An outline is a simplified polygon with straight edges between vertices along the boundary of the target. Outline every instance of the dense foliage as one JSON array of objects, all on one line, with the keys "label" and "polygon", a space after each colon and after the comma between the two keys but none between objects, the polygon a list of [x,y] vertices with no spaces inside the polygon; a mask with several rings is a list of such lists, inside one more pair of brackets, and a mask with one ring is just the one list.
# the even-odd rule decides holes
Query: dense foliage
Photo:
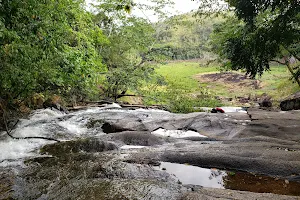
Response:
[{"label": "dense foliage", "polygon": [[300,2],[295,0],[287,1],[252,1],[242,0],[234,1],[228,0],[229,5],[232,6],[237,17],[230,17],[227,22],[216,27],[213,38],[214,49],[222,58],[230,60],[225,64],[234,70],[245,69],[247,73],[255,77],[256,74],[261,74],[266,70],[270,70],[270,61],[276,61],[286,65],[292,74],[294,79],[300,84],[299,79],[300,71],[298,66],[290,66],[290,57],[299,61],[300,47]]},{"label": "dense foliage", "polygon": [[[142,92],[145,87],[158,86],[162,91],[153,91],[162,102],[177,107],[172,109],[176,111],[193,109],[202,105],[204,101],[216,104],[208,93],[193,98],[192,91],[188,91],[155,73],[156,63],[164,63],[167,59],[180,60],[200,58],[205,60],[212,43],[213,51],[218,53],[231,69],[245,69],[247,73],[253,76],[269,69],[269,61],[274,60],[286,64],[293,75],[294,79],[299,81],[300,72],[299,67],[288,62],[292,55],[294,59],[299,60],[300,45],[299,24],[300,18],[299,1],[266,1],[228,0],[229,7],[236,15],[229,14],[226,22],[219,16],[198,22],[191,13],[172,17],[167,19],[162,18],[164,7],[170,4],[171,0],[149,0],[145,1],[119,0],[98,0],[93,7],[87,8],[84,0],[29,0],[25,1],[13,0],[1,0],[0,7],[0,102],[4,101],[12,104],[28,100],[36,95],[49,96],[56,94],[72,101],[105,98],[114,101],[127,94],[147,94]],[[130,14],[134,9],[152,11],[163,19],[156,23]],[[211,5],[211,8],[217,8],[220,12],[224,11],[224,7],[211,4],[218,0],[204,0],[200,5]],[[188,105],[188,109],[182,103],[183,98]],[[214,35],[210,36],[214,29]],[[283,61],[276,58],[284,58]]]},{"label": "dense foliage", "polygon": [[1,98],[9,100],[26,98],[34,93],[55,91],[57,93],[70,95],[83,96],[88,95],[95,85],[95,76],[99,72],[103,71],[104,67],[97,49],[107,41],[100,28],[92,22],[92,15],[85,11],[83,5],[83,1],[71,0],[61,0],[55,1],[47,0],[43,1],[35,0],[22,1],[16,0],[3,0],[0,4],[0,57],[1,61],[0,66],[0,92]]},{"label": "dense foliage", "polygon": [[[154,35],[155,31],[152,23],[145,19],[136,16],[128,15],[128,9],[115,9],[120,5],[120,1],[116,0],[107,0],[103,1],[98,1],[101,3],[95,7],[96,11],[95,21],[104,32],[110,42],[101,49],[101,54],[103,57],[103,63],[107,66],[107,71],[103,76],[102,93],[109,98],[115,100],[129,92],[135,92],[146,82],[156,82],[161,79],[154,72],[155,63],[160,62],[161,58],[157,52],[155,52],[153,48],[157,41]],[[151,0],[152,5],[147,4],[129,4],[136,8],[143,10],[152,10],[159,13],[161,8],[168,4],[168,0]],[[126,6],[132,1],[124,1],[122,5]]]},{"label": "dense foliage", "polygon": [[174,16],[162,22],[157,23],[155,26],[156,32],[156,37],[159,43],[155,46],[154,50],[158,53],[165,56],[167,59],[178,60],[201,59],[206,58],[208,54],[209,50],[210,35],[213,30],[213,25],[216,23],[221,23],[222,19],[216,17],[208,20],[204,20],[200,22],[196,20],[192,13]]},{"label": "dense foliage", "polygon": [[99,96],[102,91],[107,97],[116,99],[120,94],[124,94],[128,89],[135,90],[144,80],[153,79],[154,70],[148,61],[155,61],[157,56],[151,49],[155,43],[154,30],[151,23],[143,19],[128,14],[132,8],[131,6],[141,9],[152,9],[159,13],[162,8],[167,4],[169,0],[151,0],[151,6],[143,4],[132,4],[132,1],[107,0],[98,2],[92,12],[88,11],[84,0],[60,0],[56,1],[48,0],[43,1],[33,0],[24,1],[14,0],[2,0],[0,4],[0,93],[1,99],[14,103],[16,99],[23,100],[32,96],[37,92],[45,95],[58,94],[76,101]]}]

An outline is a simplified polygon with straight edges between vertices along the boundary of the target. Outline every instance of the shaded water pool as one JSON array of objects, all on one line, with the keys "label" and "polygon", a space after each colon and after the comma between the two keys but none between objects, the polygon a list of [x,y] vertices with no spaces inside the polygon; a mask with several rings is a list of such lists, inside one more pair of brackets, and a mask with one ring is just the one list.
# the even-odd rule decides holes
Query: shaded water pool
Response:
[{"label": "shaded water pool", "polygon": [[270,193],[286,195],[300,196],[300,182],[293,182],[276,178],[244,172],[234,172],[226,171],[215,169],[210,169],[193,166],[185,164],[181,164],[165,162],[161,162],[160,166],[153,168],[159,170],[164,170],[170,174],[172,174],[177,178],[179,183],[186,184],[199,185],[205,187],[227,189],[246,191],[254,192],[259,193]]}]

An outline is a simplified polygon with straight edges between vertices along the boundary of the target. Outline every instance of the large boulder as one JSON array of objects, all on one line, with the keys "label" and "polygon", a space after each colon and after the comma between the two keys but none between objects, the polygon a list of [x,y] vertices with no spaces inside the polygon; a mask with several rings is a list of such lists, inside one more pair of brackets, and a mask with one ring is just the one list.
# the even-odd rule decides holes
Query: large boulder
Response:
[{"label": "large boulder", "polygon": [[281,102],[280,105],[281,110],[285,111],[292,110],[299,110],[300,108],[300,92],[298,92],[290,96]]}]

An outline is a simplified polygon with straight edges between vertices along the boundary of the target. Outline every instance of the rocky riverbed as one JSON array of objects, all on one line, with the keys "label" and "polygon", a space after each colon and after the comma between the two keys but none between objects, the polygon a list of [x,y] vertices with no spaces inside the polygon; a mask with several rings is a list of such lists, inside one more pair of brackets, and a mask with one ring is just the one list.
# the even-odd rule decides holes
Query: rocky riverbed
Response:
[{"label": "rocky riverbed", "polygon": [[0,146],[1,150],[0,159],[0,199],[87,199],[211,199],[300,199],[300,112],[295,111],[283,112],[274,112],[251,109],[246,113],[239,112],[219,114],[205,113],[175,114],[160,110],[152,110],[138,109],[132,110],[120,108],[115,105],[102,108],[92,108],[67,114],[48,109],[35,111],[28,119],[24,119],[12,133],[17,137],[40,136],[54,138],[61,141],[56,142],[37,139],[21,140],[14,140],[7,137],[5,133],[1,134]]}]

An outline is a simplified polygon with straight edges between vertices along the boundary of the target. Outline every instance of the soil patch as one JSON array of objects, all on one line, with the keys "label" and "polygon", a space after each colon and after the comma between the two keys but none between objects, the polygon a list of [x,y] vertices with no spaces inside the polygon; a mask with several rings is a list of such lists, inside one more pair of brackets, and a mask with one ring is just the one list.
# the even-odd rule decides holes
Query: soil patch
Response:
[{"label": "soil patch", "polygon": [[250,87],[256,89],[260,88],[260,81],[251,79],[247,76],[243,74],[236,73],[230,72],[220,72],[222,73],[203,74],[196,75],[195,77],[198,81],[203,83],[208,82],[214,82],[230,84],[232,88],[233,87]]}]

